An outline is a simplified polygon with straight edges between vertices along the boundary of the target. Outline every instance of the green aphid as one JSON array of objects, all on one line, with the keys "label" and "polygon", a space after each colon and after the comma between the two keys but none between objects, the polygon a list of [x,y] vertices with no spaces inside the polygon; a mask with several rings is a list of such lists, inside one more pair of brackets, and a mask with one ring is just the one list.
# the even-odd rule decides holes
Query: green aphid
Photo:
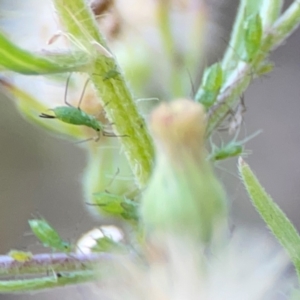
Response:
[{"label": "green aphid", "polygon": [[207,110],[214,104],[217,99],[224,80],[224,73],[220,63],[216,63],[211,66],[205,70],[203,77],[203,80],[201,86],[196,95],[195,98],[196,101],[201,103],[206,109]]},{"label": "green aphid", "polygon": [[116,77],[120,75],[120,73],[116,68],[115,66],[115,68],[110,70],[104,74],[102,78],[103,78],[103,82],[104,81],[111,79],[116,79]]},{"label": "green aphid", "polygon": [[115,241],[109,237],[107,236],[105,236],[96,240],[96,244],[92,247],[92,252],[113,252],[126,253],[127,251],[127,249],[125,245],[121,243]]},{"label": "green aphid", "polygon": [[257,69],[256,72],[258,76],[261,76],[266,74],[270,72],[274,69],[274,65],[273,63],[264,61]]},{"label": "green aphid", "polygon": [[246,54],[246,60],[247,62],[251,62],[260,49],[262,40],[263,31],[261,18],[259,14],[255,14],[257,15],[250,15],[246,21],[244,35],[244,43]]},{"label": "green aphid", "polygon": [[100,207],[102,211],[116,217],[120,217],[124,220],[138,222],[138,203],[125,197],[126,196],[115,195],[108,192],[100,192],[95,194],[94,195],[94,203],[88,203],[91,205]]},{"label": "green aphid", "polygon": [[212,146],[212,150],[209,156],[208,157],[209,160],[214,161],[222,160],[240,155],[244,153],[244,144],[251,139],[258,135],[262,131],[258,131],[243,140],[237,141],[236,142],[235,138],[227,144],[220,147],[219,148],[214,145]]},{"label": "green aphid", "polygon": [[57,251],[67,252],[67,253],[72,251],[72,245],[69,243],[64,241],[50,224],[44,219],[33,219],[28,221],[32,231],[45,247],[49,247]]},{"label": "green aphid", "polygon": [[116,137],[116,136],[113,132],[109,132],[105,130],[105,125],[96,119],[96,117],[85,112],[80,109],[80,107],[84,94],[86,88],[89,81],[87,80],[85,84],[77,107],[72,106],[71,104],[67,102],[67,88],[69,83],[70,77],[69,77],[66,84],[66,88],[65,93],[64,102],[67,106],[60,106],[49,110],[53,111],[54,115],[50,115],[42,112],[39,116],[43,118],[52,119],[57,119],[65,123],[76,125],[81,125],[86,126],[93,129],[97,132],[97,136],[95,140],[97,142],[100,138],[100,134],[102,131],[103,136]]},{"label": "green aphid", "polygon": [[33,255],[31,252],[16,250],[10,250],[8,254],[11,257],[16,261],[20,262],[24,262],[29,261],[32,259]]}]

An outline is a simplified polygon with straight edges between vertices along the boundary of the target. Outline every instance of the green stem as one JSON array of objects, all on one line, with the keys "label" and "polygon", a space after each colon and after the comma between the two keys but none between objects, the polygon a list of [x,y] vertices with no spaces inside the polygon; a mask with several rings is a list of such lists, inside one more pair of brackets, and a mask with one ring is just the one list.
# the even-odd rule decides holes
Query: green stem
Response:
[{"label": "green stem", "polygon": [[61,272],[74,271],[93,270],[96,263],[102,264],[108,261],[113,260],[114,255],[104,254],[91,254],[87,255],[72,253],[67,254],[63,253],[55,253],[51,254],[41,254],[33,255],[31,259],[26,261],[18,261],[9,256],[0,256],[0,276],[9,276],[25,274],[39,274],[43,273],[45,274],[51,270],[56,273]]},{"label": "green stem", "polygon": [[96,279],[96,271],[78,271],[80,272],[61,273],[57,274],[53,273],[52,275],[48,276],[30,279],[8,280],[0,280],[0,293],[11,293],[28,292],[62,286],[87,282]]},{"label": "green stem", "polygon": [[290,35],[299,27],[300,21],[300,1],[298,0],[299,1],[294,1],[286,11],[281,16],[275,23],[272,30],[274,33],[273,47],[275,48],[276,47],[282,43],[284,39],[285,39]]},{"label": "green stem", "polygon": [[98,29],[94,18],[90,9],[84,0],[53,0],[58,14],[65,28],[74,41],[74,45],[85,49],[94,59],[94,64],[88,72],[95,87],[97,94],[102,100],[108,118],[114,125],[115,132],[120,136],[120,142],[128,160],[137,182],[140,187],[144,187],[148,180],[151,173],[154,156],[154,151],[151,137],[148,131],[144,120],[139,113],[134,101],[133,97],[120,71],[114,58],[110,55],[104,39]]},{"label": "green stem", "polygon": [[0,65],[6,69],[23,74],[32,75],[49,74],[66,72],[71,71],[82,71],[88,68],[90,64],[90,58],[85,53],[80,51],[69,53],[56,53],[51,54],[46,52],[42,54],[32,53],[19,47],[12,42],[0,31]]},{"label": "green stem", "polygon": [[281,16],[266,33],[265,31],[260,50],[250,63],[241,62],[242,68],[237,67],[230,77],[227,81],[225,88],[223,88],[217,99],[216,105],[211,108],[208,113],[209,117],[207,128],[207,137],[209,137],[212,133],[226,117],[232,107],[238,100],[237,96],[242,94],[250,84],[251,80],[251,73],[255,70],[262,64],[269,52],[279,46],[292,32],[296,30],[300,23],[300,5],[299,1],[295,1]]},{"label": "green stem", "polygon": [[241,50],[238,46],[243,44],[241,42],[242,38],[243,26],[245,15],[245,9],[247,5],[247,0],[241,0],[240,3],[235,21],[233,27],[229,43],[229,47],[227,47],[227,49],[223,57],[222,64],[223,71],[224,70],[230,69],[234,68],[234,65],[237,60],[236,58],[237,54],[242,55]]}]

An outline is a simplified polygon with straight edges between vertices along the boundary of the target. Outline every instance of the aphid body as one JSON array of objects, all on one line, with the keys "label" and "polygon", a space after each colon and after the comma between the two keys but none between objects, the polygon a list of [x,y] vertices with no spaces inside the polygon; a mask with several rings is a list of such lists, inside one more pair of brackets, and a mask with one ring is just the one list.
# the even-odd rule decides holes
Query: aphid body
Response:
[{"label": "aphid body", "polygon": [[16,261],[20,262],[24,262],[29,261],[32,259],[33,255],[31,252],[28,252],[16,250],[9,250],[11,251],[7,254],[11,257]]},{"label": "aphid body", "polygon": [[85,84],[77,107],[70,104],[67,100],[67,90],[70,78],[70,75],[67,80],[65,92],[64,103],[65,101],[66,106],[59,106],[49,110],[53,111],[54,115],[47,114],[42,112],[39,116],[43,118],[53,119],[57,119],[63,122],[74,125],[81,125],[86,126],[95,130],[98,134],[95,141],[98,141],[100,137],[100,132],[102,132],[103,136],[113,137],[117,136],[113,132],[105,131],[105,125],[96,119],[96,117],[87,113],[80,109],[80,105],[83,99],[84,93],[87,86],[89,80],[87,80]]},{"label": "aphid body", "polygon": [[55,118],[63,122],[75,125],[83,125],[93,129],[98,132],[104,130],[104,128],[103,124],[99,121],[92,115],[88,114],[79,108],[71,106],[60,106],[50,110],[53,110],[54,116],[43,113],[39,116],[45,118],[51,118],[51,119]]},{"label": "aphid body", "polygon": [[58,250],[64,252],[71,252],[71,244],[64,241],[59,235],[55,229],[51,227],[49,223],[44,219],[33,219],[28,221],[32,231],[35,235],[42,243],[45,247],[49,247],[53,249],[54,250]]},{"label": "aphid body", "polygon": [[221,160],[225,159],[239,155],[243,153],[244,147],[240,142],[231,142],[226,145],[222,147],[214,149],[209,158],[211,159],[209,160]]},{"label": "aphid body", "polygon": [[208,159],[213,161],[222,160],[240,155],[244,153],[244,144],[262,132],[260,130],[249,136],[243,140],[238,141],[237,142],[236,137],[226,145],[223,145],[219,148],[214,145],[212,145],[212,150],[209,156],[208,155]]}]

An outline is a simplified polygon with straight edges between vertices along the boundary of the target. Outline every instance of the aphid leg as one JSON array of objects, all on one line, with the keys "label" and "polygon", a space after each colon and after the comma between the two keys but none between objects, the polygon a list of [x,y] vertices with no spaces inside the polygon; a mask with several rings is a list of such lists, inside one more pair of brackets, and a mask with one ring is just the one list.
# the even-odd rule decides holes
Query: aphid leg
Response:
[{"label": "aphid leg", "polygon": [[97,142],[99,141],[101,136],[101,132],[99,131],[97,131],[97,136],[95,137],[93,137],[86,139],[75,142],[75,144],[79,144],[91,141],[93,140],[93,141]]},{"label": "aphid leg", "polygon": [[55,32],[50,38],[47,42],[47,45],[51,45],[52,44],[62,36],[66,36],[65,35],[61,30],[59,30]]},{"label": "aphid leg", "polygon": [[85,83],[80,97],[80,100],[79,100],[77,108],[80,109],[80,106],[82,102],[86,89],[88,84],[90,80],[89,78],[88,78]]},{"label": "aphid leg", "polygon": [[243,116],[246,111],[245,100],[244,94],[243,93],[240,97],[240,102],[237,106],[235,110],[231,109],[228,105],[229,112],[227,113],[231,115],[228,118],[228,124],[224,126],[218,128],[218,131],[228,131],[229,135],[230,135],[239,130],[243,122]]},{"label": "aphid leg", "polygon": [[[114,182],[114,181],[119,173],[120,173],[120,169],[118,166],[117,170],[107,185],[104,191],[105,192],[109,194],[111,193],[106,189]],[[94,203],[86,202],[87,205],[95,206],[99,206],[99,204]]]},{"label": "aphid leg", "polygon": [[229,128],[232,121],[232,120],[237,113],[237,110],[233,110],[228,104],[224,103],[224,105],[226,105],[228,109],[228,110],[224,118],[224,120],[228,120],[229,124],[228,124],[224,126],[219,126],[217,130],[222,132],[223,131],[227,131]]},{"label": "aphid leg", "polygon": [[124,134],[126,135],[116,135],[115,133],[111,132],[103,131],[103,136],[108,137],[128,137],[128,135]]},{"label": "aphid leg", "polygon": [[97,136],[93,138],[95,142],[98,142],[100,140],[101,136],[101,132],[99,131],[97,131]]},{"label": "aphid leg", "polygon": [[196,94],[196,91],[194,83],[190,72],[188,68],[186,68],[186,70],[188,74],[189,79],[191,88],[190,95],[191,95],[191,99],[195,99],[194,98]]},{"label": "aphid leg", "polygon": [[243,116],[246,111],[246,108],[244,100],[244,94],[242,94],[240,98],[240,102],[238,106],[234,115],[232,116],[228,129],[229,134],[233,134],[235,132],[239,130],[243,122]]},{"label": "aphid leg", "polygon": [[68,88],[70,80],[72,74],[71,72],[67,79],[65,88],[64,99],[64,103],[68,106],[73,107],[67,100],[67,96]]},{"label": "aphid leg", "polygon": [[75,144],[79,144],[91,141],[93,140],[96,141],[95,137],[91,137],[91,138],[86,139],[75,142],[73,143]]},{"label": "aphid leg", "polygon": [[105,192],[109,193],[109,191],[107,189],[114,181],[119,173],[120,173],[120,169],[118,166],[117,170],[107,185],[105,189]]}]

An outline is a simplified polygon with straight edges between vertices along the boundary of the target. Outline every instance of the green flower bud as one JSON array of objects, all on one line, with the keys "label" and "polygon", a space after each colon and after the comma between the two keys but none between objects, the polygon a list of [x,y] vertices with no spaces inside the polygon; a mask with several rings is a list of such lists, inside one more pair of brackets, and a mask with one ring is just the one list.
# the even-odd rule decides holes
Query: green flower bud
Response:
[{"label": "green flower bud", "polygon": [[206,242],[210,240],[213,234],[221,228],[224,222],[226,212],[225,195],[223,189],[213,173],[210,165],[206,158],[206,152],[204,146],[205,125],[206,121],[204,109],[202,105],[186,99],[181,99],[169,103],[162,104],[152,113],[150,125],[155,139],[156,147],[156,165],[148,187],[144,194],[141,206],[141,216],[147,233],[150,234],[154,232],[167,233],[178,235],[189,235],[199,238]]}]

